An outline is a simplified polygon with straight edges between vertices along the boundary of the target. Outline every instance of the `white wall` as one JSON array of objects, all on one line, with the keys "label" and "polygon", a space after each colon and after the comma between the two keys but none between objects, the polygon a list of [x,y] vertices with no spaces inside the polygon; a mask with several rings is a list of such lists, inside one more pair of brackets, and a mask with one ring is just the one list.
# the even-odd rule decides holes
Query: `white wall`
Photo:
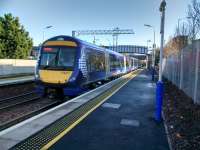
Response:
[{"label": "white wall", "polygon": [[36,64],[36,60],[31,60],[15,59],[0,59],[0,76],[2,76],[14,74],[32,73],[34,73],[34,69]]}]

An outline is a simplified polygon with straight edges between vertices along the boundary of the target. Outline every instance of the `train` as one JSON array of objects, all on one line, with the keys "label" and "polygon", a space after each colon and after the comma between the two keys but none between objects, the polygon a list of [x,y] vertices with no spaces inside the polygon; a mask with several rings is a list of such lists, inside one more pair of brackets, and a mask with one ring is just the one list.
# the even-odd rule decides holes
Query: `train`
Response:
[{"label": "train", "polygon": [[63,98],[66,96],[76,96],[88,90],[90,87],[92,85],[114,79],[134,70],[139,67],[139,60],[135,58],[127,56],[105,48],[97,46],[93,44],[86,42],[74,37],[63,35],[53,37],[45,41],[41,46],[38,57],[35,73],[36,88],[39,93],[44,96],[49,96],[53,97],[58,96],[59,98]]}]

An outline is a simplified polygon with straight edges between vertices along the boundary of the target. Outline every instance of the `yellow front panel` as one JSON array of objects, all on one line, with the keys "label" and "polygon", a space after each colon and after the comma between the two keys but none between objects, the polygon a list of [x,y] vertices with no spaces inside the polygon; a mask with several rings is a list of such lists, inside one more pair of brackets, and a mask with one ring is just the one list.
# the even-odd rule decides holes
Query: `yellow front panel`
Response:
[{"label": "yellow front panel", "polygon": [[63,84],[61,83],[66,83],[70,77],[72,73],[72,71],[60,71],[44,70],[39,70],[39,74],[41,81],[45,82],[46,83],[56,83],[54,84],[58,83],[56,84],[60,83]]},{"label": "yellow front panel", "polygon": [[75,42],[71,41],[46,41],[48,42],[44,43],[44,46],[68,46],[77,47],[77,44]]}]

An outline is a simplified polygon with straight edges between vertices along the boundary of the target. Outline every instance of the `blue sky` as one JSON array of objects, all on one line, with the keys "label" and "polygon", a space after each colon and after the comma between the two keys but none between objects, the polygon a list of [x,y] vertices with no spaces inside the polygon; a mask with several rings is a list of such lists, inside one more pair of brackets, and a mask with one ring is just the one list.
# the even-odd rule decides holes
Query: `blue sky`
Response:
[{"label": "blue sky", "polygon": [[[134,35],[120,35],[118,44],[124,44],[147,45],[147,40],[153,40],[153,31],[145,27],[144,28],[144,24],[150,24],[155,26],[156,32],[156,44],[159,45],[160,33],[160,14],[159,10],[160,0],[0,0],[0,14],[1,16],[6,13],[11,13],[15,16],[19,17],[21,22],[29,32],[34,41],[34,45],[37,45],[42,42],[43,36],[43,28],[48,25],[52,25],[54,27],[45,31],[45,39],[57,35],[71,35],[72,30],[101,29],[112,29],[116,27],[123,29],[133,29],[135,33]],[[187,13],[187,7],[191,0],[166,0],[167,4],[166,14],[166,18],[165,39],[167,40],[171,34],[173,35],[178,18],[186,17]],[[101,43],[102,44],[107,45],[112,44],[112,36],[97,36],[97,44]],[[93,41],[93,36],[80,36],[81,39],[91,42]]]}]

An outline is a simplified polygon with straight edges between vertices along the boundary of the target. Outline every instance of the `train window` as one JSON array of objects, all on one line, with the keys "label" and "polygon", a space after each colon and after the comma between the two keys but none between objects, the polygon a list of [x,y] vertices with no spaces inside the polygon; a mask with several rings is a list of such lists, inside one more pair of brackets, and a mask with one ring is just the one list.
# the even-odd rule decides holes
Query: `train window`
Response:
[{"label": "train window", "polygon": [[130,58],[126,57],[126,67],[129,67],[129,59]]},{"label": "train window", "polygon": [[67,47],[68,48],[60,48],[59,54],[58,65],[59,66],[68,67],[72,67],[74,66],[75,58],[75,48],[71,48]]},{"label": "train window", "polygon": [[119,67],[123,66],[120,61],[120,58],[116,58],[118,57],[112,54],[109,54],[110,66],[110,71],[112,71],[116,69],[117,68],[121,68]]},{"label": "train window", "polygon": [[101,71],[105,71],[105,57],[104,53],[92,50],[88,50],[87,55],[87,63],[88,71],[90,72]]},{"label": "train window", "polygon": [[51,53],[47,54],[43,54],[41,57],[41,65],[44,66],[54,66],[55,68],[56,64],[56,55],[54,53]]},{"label": "train window", "polygon": [[109,53],[109,58],[110,66],[110,70],[111,72],[114,68],[114,56],[110,54]]},{"label": "train window", "polygon": [[123,63],[124,61],[122,57],[120,60],[120,66],[121,68],[125,66],[123,66],[124,64]]},{"label": "train window", "polygon": [[94,53],[89,53],[88,58],[88,64],[87,62],[88,66],[88,71],[91,72],[92,72],[96,70],[95,61],[96,57],[95,59],[96,55],[95,57]]},{"label": "train window", "polygon": [[52,67],[56,68],[54,67],[60,68],[58,67],[72,68],[74,66],[75,60],[75,56],[76,50],[75,48],[67,47],[44,47],[41,55],[41,59],[40,66],[45,68],[48,67],[48,68]]}]

